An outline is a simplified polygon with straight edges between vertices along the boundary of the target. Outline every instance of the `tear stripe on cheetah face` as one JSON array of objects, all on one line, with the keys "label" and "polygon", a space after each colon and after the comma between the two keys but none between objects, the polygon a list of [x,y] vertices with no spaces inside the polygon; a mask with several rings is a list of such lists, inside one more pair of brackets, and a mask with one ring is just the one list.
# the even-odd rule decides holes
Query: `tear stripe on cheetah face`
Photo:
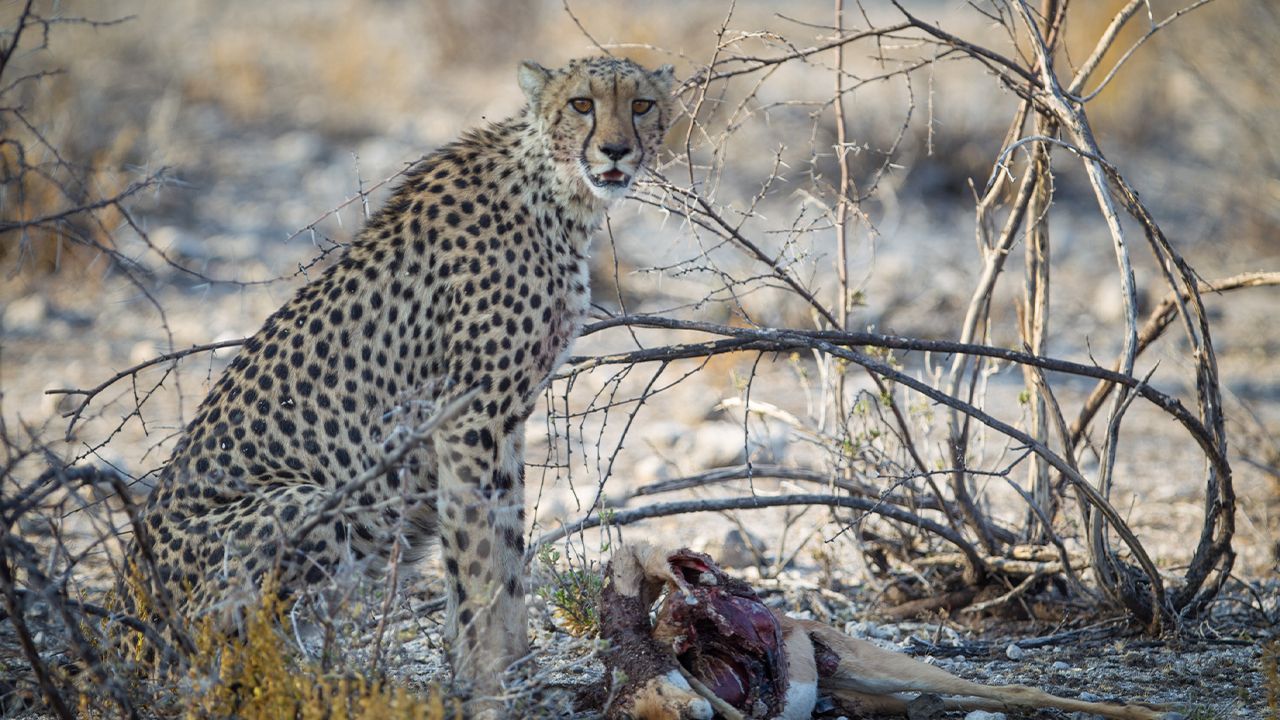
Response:
[{"label": "tear stripe on cheetah face", "polygon": [[[448,577],[446,631],[456,676],[480,695],[497,694],[501,670],[527,652],[524,580],[524,425],[543,386],[578,333],[588,306],[587,251],[608,199],[622,193],[618,187],[597,188],[591,177],[625,185],[657,151],[670,116],[670,69],[653,72],[613,58],[597,58],[550,70],[526,63],[518,73],[530,104],[516,117],[472,131],[416,163],[339,260],[303,287],[250,338],[196,411],[147,501],[143,520],[160,581],[187,617],[234,611],[233,588],[257,586],[272,572],[284,592],[323,586],[347,558],[374,568],[396,542],[436,535]],[[478,393],[400,467],[347,494],[339,490],[378,462],[403,418],[395,412],[409,398],[438,399],[441,387]],[[591,99],[590,116],[569,106],[573,99]],[[653,95],[654,106],[639,114],[633,101]],[[622,137],[634,144],[622,154]]]},{"label": "tear stripe on cheetah face", "polygon": [[652,73],[629,61],[615,58],[591,58],[573,61],[558,71],[551,71],[531,62],[522,63],[519,70],[519,82],[530,104],[530,110],[546,134],[552,138],[552,158],[567,179],[577,179],[597,198],[608,202],[625,196],[637,173],[657,151],[669,123],[672,111],[670,94],[674,76],[673,68],[667,64]]}]

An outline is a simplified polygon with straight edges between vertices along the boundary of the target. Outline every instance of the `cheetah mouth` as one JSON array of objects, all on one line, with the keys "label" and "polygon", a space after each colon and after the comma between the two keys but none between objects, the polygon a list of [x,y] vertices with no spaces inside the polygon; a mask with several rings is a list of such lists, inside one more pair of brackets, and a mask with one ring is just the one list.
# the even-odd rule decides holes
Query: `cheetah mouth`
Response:
[{"label": "cheetah mouth", "polygon": [[590,175],[591,182],[598,187],[611,188],[618,188],[625,187],[630,183],[631,176],[620,170],[615,168],[602,173]]}]

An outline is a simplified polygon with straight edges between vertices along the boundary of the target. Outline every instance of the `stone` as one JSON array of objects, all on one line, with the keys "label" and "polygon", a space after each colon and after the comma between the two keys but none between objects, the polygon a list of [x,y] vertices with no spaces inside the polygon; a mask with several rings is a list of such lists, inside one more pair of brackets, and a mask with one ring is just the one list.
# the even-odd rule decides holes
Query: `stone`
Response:
[{"label": "stone", "polygon": [[46,317],[48,308],[45,299],[37,294],[31,294],[11,300],[3,309],[2,314],[3,319],[0,328],[5,332],[34,333],[39,331]]},{"label": "stone", "polygon": [[737,527],[729,530],[720,538],[709,541],[704,548],[704,552],[717,560],[722,567],[743,568],[755,566],[763,559],[766,563],[769,559],[763,540],[749,533],[745,533]]},{"label": "stone", "polygon": [[930,693],[924,693],[907,702],[906,713],[908,720],[934,720],[943,716],[946,710],[944,701],[940,696]]}]

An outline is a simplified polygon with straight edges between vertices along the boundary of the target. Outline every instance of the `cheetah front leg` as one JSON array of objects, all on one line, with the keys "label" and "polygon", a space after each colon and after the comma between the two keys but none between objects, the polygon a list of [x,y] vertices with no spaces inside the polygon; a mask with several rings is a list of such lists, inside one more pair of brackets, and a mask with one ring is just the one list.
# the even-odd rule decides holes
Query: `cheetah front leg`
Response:
[{"label": "cheetah front leg", "polygon": [[501,692],[501,672],[528,652],[527,621],[523,572],[524,537],[523,468],[523,422],[504,435],[486,413],[478,413],[484,420],[464,418],[445,434],[439,460],[440,479],[438,501],[441,551],[448,574],[446,634],[456,679],[471,685],[475,697],[493,697]]}]

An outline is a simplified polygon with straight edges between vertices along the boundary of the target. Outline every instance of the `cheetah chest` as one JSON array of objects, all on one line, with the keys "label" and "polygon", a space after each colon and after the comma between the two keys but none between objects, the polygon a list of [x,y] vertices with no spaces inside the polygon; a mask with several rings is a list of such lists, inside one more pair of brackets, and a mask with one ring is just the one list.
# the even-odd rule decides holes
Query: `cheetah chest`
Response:
[{"label": "cheetah chest", "polygon": [[572,271],[563,286],[564,290],[549,297],[549,312],[541,336],[535,344],[535,361],[539,375],[548,376],[567,359],[574,341],[581,329],[589,303],[589,294],[586,261],[575,262]]}]

